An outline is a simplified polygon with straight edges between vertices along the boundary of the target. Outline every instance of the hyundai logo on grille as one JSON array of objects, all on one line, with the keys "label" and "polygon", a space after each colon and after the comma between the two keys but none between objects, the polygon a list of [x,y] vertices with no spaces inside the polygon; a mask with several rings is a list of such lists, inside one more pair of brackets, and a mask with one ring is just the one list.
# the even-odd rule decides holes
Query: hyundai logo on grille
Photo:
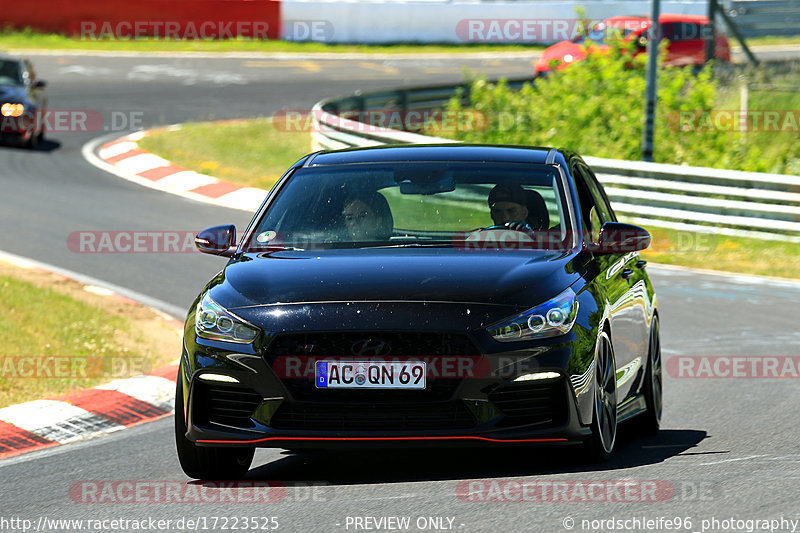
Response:
[{"label": "hyundai logo on grille", "polygon": [[351,346],[351,352],[357,356],[379,356],[388,355],[391,351],[391,344],[380,339],[368,338],[354,342]]}]

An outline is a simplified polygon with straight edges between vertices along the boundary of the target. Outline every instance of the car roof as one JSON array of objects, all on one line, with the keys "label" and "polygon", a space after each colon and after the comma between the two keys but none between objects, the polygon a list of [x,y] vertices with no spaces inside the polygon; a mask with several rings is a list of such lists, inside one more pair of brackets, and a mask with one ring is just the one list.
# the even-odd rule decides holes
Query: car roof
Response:
[{"label": "car roof", "polygon": [[[705,24],[709,21],[705,15],[697,15],[666,13],[659,14],[659,23],[685,22],[701,24]],[[638,21],[647,23],[649,26],[650,17],[646,15],[620,15],[607,18],[604,21],[605,23],[611,25]]]},{"label": "car roof", "polygon": [[22,62],[23,58],[17,56],[13,56],[2,52],[0,52],[0,60],[9,61],[13,61]]},{"label": "car roof", "polygon": [[541,164],[553,163],[557,159],[563,160],[563,153],[561,158],[555,158],[560,151],[552,148],[540,147],[451,143],[446,144],[408,145],[388,145],[320,152],[313,154],[305,161],[304,166],[314,166],[377,162],[455,161],[508,162],[519,162]]}]

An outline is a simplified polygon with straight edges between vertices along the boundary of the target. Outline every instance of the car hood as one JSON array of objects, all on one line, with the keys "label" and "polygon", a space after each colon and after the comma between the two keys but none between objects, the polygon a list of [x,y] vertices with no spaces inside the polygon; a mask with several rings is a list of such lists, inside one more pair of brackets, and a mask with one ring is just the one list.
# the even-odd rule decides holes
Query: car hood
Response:
[{"label": "car hood", "polygon": [[0,85],[0,101],[12,103],[24,103],[28,101],[26,90],[24,86],[4,85]]},{"label": "car hood", "polygon": [[[546,71],[550,70],[549,62],[554,60],[563,61],[566,55],[572,55],[572,63],[582,60],[586,57],[586,51],[582,45],[571,41],[562,41],[551,46],[544,50],[536,66],[537,71]],[[563,68],[570,63],[564,63],[557,68]]]},{"label": "car hood", "polygon": [[212,297],[225,307],[232,309],[244,307],[296,302],[350,302],[361,301],[450,302],[529,307],[546,300],[564,290],[580,277],[569,265],[574,254],[561,251],[536,252],[502,251],[491,253],[449,249],[406,249],[378,249],[307,251],[286,251],[244,256],[229,263],[212,288]]}]

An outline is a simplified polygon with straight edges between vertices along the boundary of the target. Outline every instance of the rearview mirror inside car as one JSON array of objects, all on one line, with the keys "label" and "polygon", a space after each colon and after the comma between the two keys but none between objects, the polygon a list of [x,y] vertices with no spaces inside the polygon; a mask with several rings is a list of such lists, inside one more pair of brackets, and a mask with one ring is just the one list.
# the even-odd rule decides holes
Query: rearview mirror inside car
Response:
[{"label": "rearview mirror inside car", "polygon": [[455,181],[453,177],[444,177],[435,181],[404,181],[400,183],[400,190],[401,194],[412,194],[429,195],[446,192],[454,191],[456,187]]}]

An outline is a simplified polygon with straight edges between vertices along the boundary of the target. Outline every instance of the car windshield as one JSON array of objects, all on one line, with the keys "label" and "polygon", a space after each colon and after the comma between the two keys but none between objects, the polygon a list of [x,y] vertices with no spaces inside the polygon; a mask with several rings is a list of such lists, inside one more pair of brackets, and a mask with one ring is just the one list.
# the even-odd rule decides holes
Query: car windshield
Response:
[{"label": "car windshield", "polygon": [[347,164],[300,168],[287,180],[248,236],[244,246],[246,253],[277,248],[294,248],[411,247],[416,246],[449,247],[466,245],[475,248],[562,248],[571,246],[571,225],[562,176],[556,166],[535,164],[469,162],[401,162]]},{"label": "car windshield", "polygon": [[[581,44],[591,41],[595,43],[600,43],[608,45],[623,40],[635,30],[633,28],[625,27],[629,24],[617,25],[608,25],[605,23],[598,23],[590,28],[587,33],[576,37],[573,42]],[[636,22],[637,27],[640,22]]]},{"label": "car windshield", "polygon": [[0,59],[0,85],[13,85],[18,86],[23,84],[22,74],[18,61],[6,60]]}]

